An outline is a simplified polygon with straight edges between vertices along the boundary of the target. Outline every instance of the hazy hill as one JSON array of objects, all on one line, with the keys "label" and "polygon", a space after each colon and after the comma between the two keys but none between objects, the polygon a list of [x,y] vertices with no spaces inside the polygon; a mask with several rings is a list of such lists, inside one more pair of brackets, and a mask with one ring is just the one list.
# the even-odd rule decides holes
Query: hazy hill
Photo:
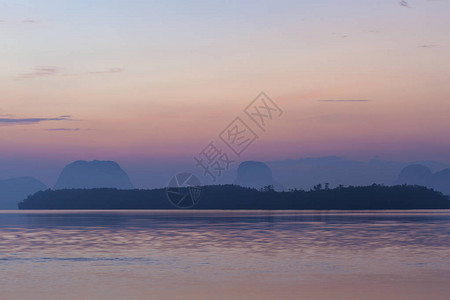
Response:
[{"label": "hazy hill", "polygon": [[398,184],[411,184],[422,185],[427,187],[432,188],[445,194],[450,196],[450,169],[445,169],[438,172],[433,173],[428,167],[421,165],[411,165],[406,167],[401,171],[397,180],[395,183]]},{"label": "hazy hill", "polygon": [[432,175],[432,174],[431,170],[427,167],[422,165],[414,164],[416,165],[411,165],[404,168],[400,173],[398,178],[396,182],[398,184],[411,184],[426,185],[430,179]]},{"label": "hazy hill", "polygon": [[89,161],[76,161],[66,166],[61,173],[54,188],[57,189],[88,188],[107,188],[128,189],[132,189],[133,187],[127,174],[116,162],[110,161],[100,161],[96,160],[88,162]]},{"label": "hazy hill", "polygon": [[18,209],[18,203],[24,199],[29,195],[36,193],[38,191],[47,189],[47,187],[41,182],[32,177],[18,177],[20,178],[15,178],[3,180],[0,180],[0,209]]},{"label": "hazy hill", "polygon": [[447,195],[450,195],[450,169],[444,169],[444,170],[434,173],[431,177],[431,184],[430,186],[437,190],[442,192]]},{"label": "hazy hill", "polygon": [[244,187],[249,187],[259,189],[269,185],[273,186],[275,190],[279,191],[283,191],[283,186],[274,180],[271,169],[263,162],[253,161],[245,161],[240,164],[237,170],[237,176],[233,183],[233,184],[238,185]]},{"label": "hazy hill", "polygon": [[437,171],[449,167],[448,165],[432,161],[410,162],[407,163],[403,162],[384,160],[378,158],[367,161],[358,161],[335,156],[328,157],[306,158],[266,162],[273,172],[277,180],[287,188],[292,188],[309,189],[319,183],[329,183],[329,187],[335,187],[341,184],[345,186],[351,185],[358,186],[362,186],[369,185],[373,183],[389,185],[396,181],[402,169],[410,165],[420,164],[427,167],[432,171]]}]

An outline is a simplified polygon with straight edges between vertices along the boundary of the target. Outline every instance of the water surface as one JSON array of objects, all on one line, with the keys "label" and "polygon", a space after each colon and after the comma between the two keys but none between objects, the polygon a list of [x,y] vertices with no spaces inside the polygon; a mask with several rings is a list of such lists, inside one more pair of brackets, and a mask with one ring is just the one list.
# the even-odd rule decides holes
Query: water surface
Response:
[{"label": "water surface", "polygon": [[69,299],[319,299],[447,299],[450,292],[450,211],[359,211],[355,212],[335,211],[322,212],[304,211],[172,211],[0,211],[0,291],[3,299]]}]

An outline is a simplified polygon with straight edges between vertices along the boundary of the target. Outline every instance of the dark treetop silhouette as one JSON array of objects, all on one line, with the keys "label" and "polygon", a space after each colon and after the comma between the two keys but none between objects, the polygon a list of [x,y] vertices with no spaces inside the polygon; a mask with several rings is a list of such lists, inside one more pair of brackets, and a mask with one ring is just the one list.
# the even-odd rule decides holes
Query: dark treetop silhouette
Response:
[{"label": "dark treetop silhouette", "polygon": [[[202,191],[202,197],[195,209],[316,209],[321,210],[336,209],[349,210],[372,209],[441,209],[450,208],[450,202],[449,197],[426,187],[401,185],[397,186],[374,185],[362,187],[340,187],[332,189],[318,185],[309,191],[295,190],[287,192],[276,192],[271,185],[260,190],[232,185],[203,186]],[[19,209],[173,209],[166,197],[165,189],[141,190],[122,190],[103,188],[101,189],[82,189],[50,190],[38,192],[19,203]]]}]

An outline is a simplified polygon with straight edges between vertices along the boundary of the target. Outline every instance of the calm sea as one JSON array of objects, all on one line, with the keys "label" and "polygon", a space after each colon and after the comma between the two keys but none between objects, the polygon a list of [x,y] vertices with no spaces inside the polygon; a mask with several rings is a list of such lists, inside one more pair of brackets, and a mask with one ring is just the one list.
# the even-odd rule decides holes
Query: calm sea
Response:
[{"label": "calm sea", "polygon": [[0,299],[16,300],[29,299],[57,300],[100,299],[243,299],[366,299],[409,299],[450,299],[450,211],[359,211],[355,212],[271,211],[191,211],[0,211]]}]

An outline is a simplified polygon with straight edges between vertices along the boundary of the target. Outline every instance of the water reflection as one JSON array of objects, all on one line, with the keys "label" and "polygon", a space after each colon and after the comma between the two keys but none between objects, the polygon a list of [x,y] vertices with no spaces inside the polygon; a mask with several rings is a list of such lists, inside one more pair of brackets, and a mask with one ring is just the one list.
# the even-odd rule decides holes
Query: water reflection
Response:
[{"label": "water reflection", "polygon": [[[128,276],[143,278],[156,276],[169,277],[197,276],[198,280],[230,280],[236,276],[254,276],[264,274],[266,280],[276,281],[287,276],[291,280],[309,280],[320,274],[409,274],[433,270],[441,272],[439,276],[450,274],[450,211],[348,212],[276,211],[263,212],[236,211],[37,211],[21,212],[0,212],[0,280],[14,286],[10,274],[28,274],[23,279],[32,287],[33,280],[43,280],[38,273],[29,273],[37,266],[49,278],[50,274],[66,274],[65,268],[69,267],[89,277],[101,268],[105,268],[105,279],[125,271]],[[64,284],[74,287],[72,274]],[[114,285],[117,278],[111,278],[110,284]],[[146,289],[144,280],[139,288]]]}]

